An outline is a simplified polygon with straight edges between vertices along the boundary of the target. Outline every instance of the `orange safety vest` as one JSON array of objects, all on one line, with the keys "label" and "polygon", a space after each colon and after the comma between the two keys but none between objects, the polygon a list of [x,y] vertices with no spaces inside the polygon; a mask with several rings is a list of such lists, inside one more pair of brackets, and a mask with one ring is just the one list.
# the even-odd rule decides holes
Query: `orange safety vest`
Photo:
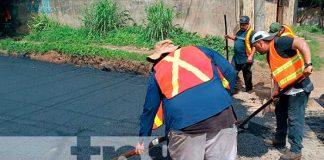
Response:
[{"label": "orange safety vest", "polygon": [[275,48],[274,44],[274,40],[272,40],[270,44],[269,62],[272,74],[273,79],[278,83],[280,88],[283,89],[297,80],[303,76],[304,65],[304,61],[302,56],[298,50],[296,55],[292,57],[288,58],[284,58],[279,55]]},{"label": "orange safety vest", "polygon": [[[201,84],[210,80],[214,77],[213,73],[211,61],[202,51],[195,47],[192,46],[179,49],[169,54],[160,61],[154,68],[156,72],[155,76],[162,92],[166,97],[166,98],[170,99],[186,90]],[[163,106],[162,101],[155,117],[153,125],[153,129],[156,129],[163,125]],[[227,83],[229,89],[229,83],[221,73],[220,77],[222,81],[223,85]],[[205,65],[209,63],[211,65]],[[219,69],[216,71],[220,72]]]},{"label": "orange safety vest", "polygon": [[[154,120],[153,127],[152,129],[155,130],[162,126],[164,122],[162,121],[164,121],[163,114],[163,106],[162,102],[161,102],[157,113]],[[223,87],[228,90],[230,89],[230,87],[229,83],[220,70],[219,67],[216,67],[218,73],[222,82]]]},{"label": "orange safety vest", "polygon": [[[153,127],[152,129],[155,130],[162,126],[164,122],[162,121],[164,121],[163,112],[163,106],[162,102],[161,102],[157,113],[154,120]],[[230,87],[229,83],[220,70],[219,67],[216,67],[218,73],[222,82],[223,87],[228,90],[230,89]]]},{"label": "orange safety vest", "polygon": [[182,48],[170,53],[159,62],[155,65],[154,70],[156,71],[155,76],[158,84],[162,92],[168,100],[179,94],[189,89],[206,82],[212,79],[214,75],[213,72],[211,61],[202,51],[195,47],[191,46]]},{"label": "orange safety vest", "polygon": [[283,36],[287,36],[293,38],[295,37],[295,35],[292,29],[287,25],[282,25],[283,28],[284,26],[284,31],[280,36],[280,37]]},{"label": "orange safety vest", "polygon": [[251,55],[252,51],[251,45],[250,42],[251,32],[252,34],[253,29],[249,28],[247,32],[245,40],[246,52],[247,56]]}]

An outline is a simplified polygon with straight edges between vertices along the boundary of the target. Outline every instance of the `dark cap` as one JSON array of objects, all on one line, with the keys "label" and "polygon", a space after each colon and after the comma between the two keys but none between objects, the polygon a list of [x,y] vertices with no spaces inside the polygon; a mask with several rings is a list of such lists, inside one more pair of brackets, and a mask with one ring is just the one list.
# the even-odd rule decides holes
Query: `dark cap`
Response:
[{"label": "dark cap", "polygon": [[271,24],[269,28],[269,33],[272,35],[276,35],[281,29],[282,25],[280,23],[276,22],[275,22]]},{"label": "dark cap", "polygon": [[250,19],[248,16],[241,16],[240,19],[240,23],[245,24],[249,23]]}]

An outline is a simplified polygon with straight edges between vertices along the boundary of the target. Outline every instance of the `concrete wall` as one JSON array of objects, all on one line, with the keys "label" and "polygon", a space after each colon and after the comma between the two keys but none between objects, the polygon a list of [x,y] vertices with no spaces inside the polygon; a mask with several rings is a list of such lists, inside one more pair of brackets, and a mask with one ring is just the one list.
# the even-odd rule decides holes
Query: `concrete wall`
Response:
[{"label": "concrete wall", "polygon": [[[234,33],[238,28],[238,22],[240,13],[250,16],[252,25],[254,25],[254,0],[163,0],[166,4],[174,9],[176,16],[174,23],[182,27],[187,31],[196,32],[202,35],[210,34],[215,35],[224,35],[224,19],[223,15],[226,14],[227,16],[228,30],[229,34]],[[81,18],[84,11],[94,0],[40,0],[38,11],[46,13],[61,23],[76,27],[80,27],[82,24]],[[121,10],[128,10],[135,21],[139,24],[145,23],[145,8],[157,1],[155,0],[117,0],[117,4]],[[269,25],[276,20],[276,7],[277,0],[265,0],[265,12],[264,29],[267,30]],[[284,22],[290,24],[292,23],[293,15],[294,0],[286,0],[288,3],[287,9],[284,9]]]},{"label": "concrete wall", "polygon": [[[42,0],[42,4],[41,11],[42,11],[51,15],[52,17],[53,18],[57,20],[61,23],[75,27],[80,27],[82,24],[82,15],[84,12],[87,6],[91,5],[92,0]],[[47,1],[46,5],[43,3]]]}]

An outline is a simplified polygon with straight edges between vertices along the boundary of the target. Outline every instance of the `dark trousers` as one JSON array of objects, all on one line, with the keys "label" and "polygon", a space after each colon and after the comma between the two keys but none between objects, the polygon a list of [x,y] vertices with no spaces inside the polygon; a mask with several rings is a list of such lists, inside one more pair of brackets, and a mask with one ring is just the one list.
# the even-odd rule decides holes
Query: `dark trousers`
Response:
[{"label": "dark trousers", "polygon": [[246,87],[246,91],[249,91],[253,89],[252,78],[252,70],[251,72],[252,63],[247,63],[243,64],[234,64],[234,67],[238,74],[242,69],[244,81]]},{"label": "dark trousers", "polygon": [[300,93],[295,94],[297,95],[283,95],[280,97],[275,109],[275,110],[277,125],[275,138],[278,140],[286,140],[287,132],[288,130],[288,141],[291,145],[290,151],[297,153],[300,153],[303,146],[302,145],[302,139],[304,130],[305,112],[305,108],[307,104],[309,96],[309,93],[303,92]]}]

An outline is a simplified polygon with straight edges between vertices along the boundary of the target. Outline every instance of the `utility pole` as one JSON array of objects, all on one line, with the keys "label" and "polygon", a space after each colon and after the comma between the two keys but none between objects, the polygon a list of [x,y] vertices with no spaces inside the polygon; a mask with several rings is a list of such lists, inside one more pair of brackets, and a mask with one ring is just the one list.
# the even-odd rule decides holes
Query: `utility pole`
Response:
[{"label": "utility pole", "polygon": [[260,31],[265,29],[264,27],[265,13],[264,15],[265,11],[265,0],[254,0],[254,28],[256,31]]}]

